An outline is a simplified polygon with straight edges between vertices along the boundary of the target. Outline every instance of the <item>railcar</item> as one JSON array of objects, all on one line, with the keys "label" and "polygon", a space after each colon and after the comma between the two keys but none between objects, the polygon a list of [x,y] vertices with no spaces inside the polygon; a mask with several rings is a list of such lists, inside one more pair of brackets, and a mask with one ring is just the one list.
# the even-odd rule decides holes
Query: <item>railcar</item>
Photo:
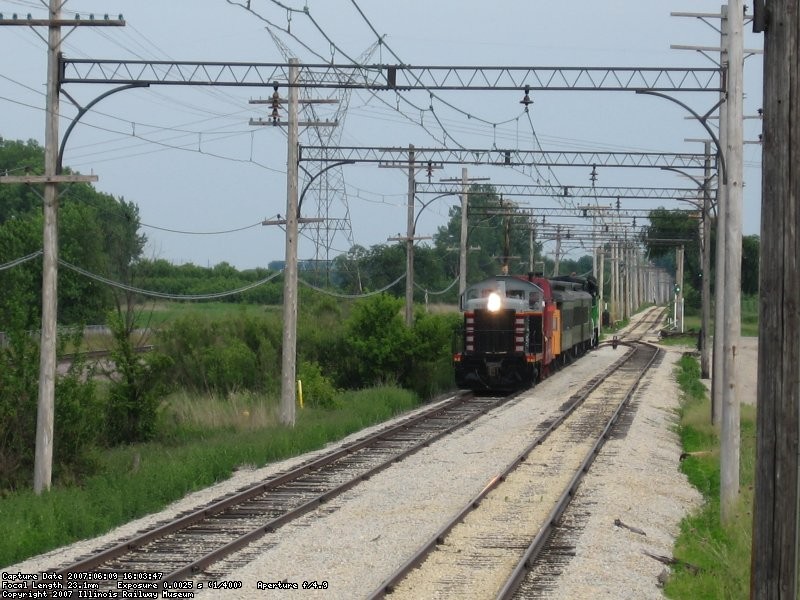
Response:
[{"label": "railcar", "polygon": [[460,299],[464,319],[453,361],[456,382],[459,387],[477,390],[511,390],[529,387],[555,369],[581,355],[597,343],[599,328],[597,317],[597,288],[593,278],[568,277],[547,279],[542,277],[498,275],[470,285]]}]

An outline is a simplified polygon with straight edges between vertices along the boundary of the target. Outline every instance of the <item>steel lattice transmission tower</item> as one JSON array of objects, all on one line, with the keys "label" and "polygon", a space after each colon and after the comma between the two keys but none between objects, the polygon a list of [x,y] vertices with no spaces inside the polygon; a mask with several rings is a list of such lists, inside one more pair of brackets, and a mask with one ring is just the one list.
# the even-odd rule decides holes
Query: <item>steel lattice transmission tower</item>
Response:
[{"label": "steel lattice transmission tower", "polygon": [[[318,281],[324,271],[326,283],[330,272],[331,253],[335,248],[337,239],[343,238],[346,243],[344,250],[349,250],[354,244],[347,192],[342,167],[338,166],[327,170],[312,181],[302,201],[307,214],[311,202],[315,205],[315,217],[321,220],[308,225],[315,246],[314,267]],[[329,89],[328,99],[336,100],[336,109],[333,115],[326,118],[338,123],[338,127],[308,126],[301,133],[301,144],[316,147],[312,151],[305,153],[304,158],[312,161],[325,151],[320,148],[337,147],[341,138],[341,131],[353,89]],[[322,122],[314,103],[301,103],[300,120],[315,123]],[[295,55],[288,47],[271,29],[267,28],[275,44],[287,61]],[[359,57],[358,64],[367,64],[380,44],[376,42]],[[312,94],[319,98],[319,91],[313,88],[301,88],[302,99],[310,99]],[[304,189],[314,173],[301,172],[300,189]]]}]

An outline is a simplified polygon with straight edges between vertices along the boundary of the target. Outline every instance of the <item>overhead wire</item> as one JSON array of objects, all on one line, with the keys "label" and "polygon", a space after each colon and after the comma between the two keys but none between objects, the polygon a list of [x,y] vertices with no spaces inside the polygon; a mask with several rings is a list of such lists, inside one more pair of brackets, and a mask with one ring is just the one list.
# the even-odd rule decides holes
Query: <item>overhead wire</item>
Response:
[{"label": "overhead wire", "polygon": [[[195,150],[188,148],[189,143],[178,146],[161,141],[148,138],[135,133],[136,125],[143,125],[149,128],[161,131],[174,131],[182,134],[178,139],[187,135],[200,136],[214,133],[213,129],[205,131],[190,130],[146,124],[141,124],[99,111],[92,112],[131,125],[132,133],[116,130],[89,122],[81,121],[82,126],[118,135],[123,139],[132,137],[140,139],[147,145],[154,144],[160,146],[164,149],[172,149],[184,151],[194,151],[224,160],[243,163],[251,163],[264,169],[281,174],[285,174],[285,170],[275,169],[252,159],[245,160],[210,152],[205,150]],[[73,166],[80,166],[82,161],[98,154],[106,157],[99,160],[93,160],[91,164],[95,164],[150,154],[164,150],[136,153],[113,157],[108,156],[108,149],[95,152],[75,155]],[[252,130],[243,130],[232,132],[220,132],[216,141],[244,135],[252,135]],[[46,108],[33,105],[0,95],[1,100],[43,112]],[[0,74],[1,78],[40,95],[44,96],[44,93],[5,75]],[[88,147],[96,148],[98,144],[92,142]],[[115,143],[113,140],[103,143]],[[81,145],[73,149],[81,149]],[[60,116],[67,117],[62,112]]]},{"label": "overhead wire", "polygon": [[162,227],[140,222],[141,226],[165,232],[188,235],[221,235],[244,231],[257,227],[262,226],[262,221],[249,225],[232,229],[216,231],[193,231],[179,230]]},{"label": "overhead wire", "polygon": [[[276,0],[270,0],[270,1],[291,13],[297,13],[302,14],[307,17],[317,30],[330,45],[334,49],[347,59],[352,64],[357,67],[363,67],[357,61],[332,40],[307,9],[301,10],[290,7]],[[230,4],[242,8],[255,15],[265,22],[289,35],[294,39],[299,42],[316,57],[327,63],[327,59],[317,52],[314,51],[287,28],[281,27],[273,23],[255,11],[248,5],[246,6],[231,0],[225,0]],[[406,98],[401,93],[396,92],[396,96],[405,103],[409,104],[411,107],[420,112],[425,112],[432,109],[424,109],[418,106]],[[438,139],[421,122],[417,122],[413,119],[398,109],[395,109],[410,120],[423,128],[434,139]],[[366,90],[375,98],[391,107],[391,106],[373,90]],[[443,133],[457,144],[459,143],[443,129]],[[378,42],[385,45],[380,36]],[[461,148],[465,148],[462,144]]]},{"label": "overhead wire", "polygon": [[[58,259],[59,264],[75,272],[88,278],[121,290],[154,298],[185,301],[190,300],[197,301],[219,299],[240,294],[270,282],[282,274],[283,269],[263,279],[235,289],[206,294],[175,294],[145,289],[123,283],[98,275],[62,259]],[[344,299],[354,299],[370,297],[382,293],[395,286],[406,277],[405,272],[391,283],[378,290],[358,295],[337,293],[314,285],[301,279],[297,280],[302,284],[323,294]],[[28,255],[0,265],[0,271],[10,269],[43,255],[42,249]]]},{"label": "overhead wire", "polygon": [[146,296],[163,299],[178,300],[207,300],[218,299],[242,293],[263,285],[271,281],[283,273],[282,270],[265,278],[242,287],[231,290],[216,293],[183,295],[167,293],[144,289],[119,282],[110,279],[93,273],[59,258],[59,264],[75,272],[94,280],[122,290]]},{"label": "overhead wire", "polygon": [[25,263],[34,259],[43,254],[43,250],[38,250],[28,255],[20,258],[15,259],[4,264],[0,264],[0,271],[7,270],[15,267]]},{"label": "overhead wire", "polygon": [[351,294],[341,294],[315,286],[298,278],[299,283],[300,283],[323,294],[334,297],[344,299],[356,299],[374,296],[382,293],[395,286],[406,277],[406,274],[404,273],[394,281],[380,289],[375,291],[357,295]]},{"label": "overhead wire", "polygon": [[[445,126],[447,121],[445,119],[441,119],[431,105],[430,109],[421,109],[421,113],[423,114],[426,112],[430,111],[445,136],[444,141],[446,143],[448,135],[453,142],[457,143],[455,139],[450,135],[449,135]],[[363,19],[367,22],[370,27],[375,35],[378,36],[379,42],[382,46],[386,46],[388,51],[392,53],[399,61],[399,58],[388,45],[385,44],[382,37],[377,35],[377,32],[369,21],[363,13],[355,0],[352,0],[352,3],[356,8],[361,15]],[[315,19],[309,14],[309,18],[314,25],[331,45],[332,48],[335,48],[345,56],[348,54],[343,53],[340,48],[338,48],[321,28]],[[292,9],[292,8],[287,6],[282,3],[275,0],[271,0],[276,4],[288,10],[300,13],[308,14],[307,10]],[[491,124],[491,122],[483,120],[478,117],[474,117],[465,111],[460,111],[470,119],[474,118],[479,121],[489,124]],[[531,127],[533,131],[534,139],[541,149],[541,147],[538,138],[531,122]],[[232,159],[228,157],[221,156],[219,157],[228,160],[237,160],[237,162],[254,162],[252,161],[241,161],[238,159]],[[168,148],[172,146],[170,146],[162,142],[160,145]],[[187,150],[185,146],[183,147],[176,147],[176,149]],[[279,173],[283,173],[283,171],[273,169],[269,169]],[[204,153],[214,156],[219,156],[215,154],[200,151]],[[139,137],[144,140],[147,140],[147,138],[140,136],[133,136],[135,137]],[[381,97],[373,93],[373,97],[379,98]],[[443,102],[452,108],[459,110],[445,102]],[[259,163],[253,163],[263,167],[268,168],[264,165],[260,165]],[[537,167],[537,173],[543,178]],[[229,0],[227,1],[231,4],[237,4]],[[391,108],[393,107],[388,103],[384,103]],[[402,114],[402,111],[398,111],[395,109],[391,109]],[[509,120],[504,122],[505,123],[511,122],[513,120]],[[193,133],[197,135],[202,135],[202,133],[197,133]],[[557,180],[554,172],[553,177]],[[207,112],[207,114],[214,114],[210,112]],[[552,168],[548,167],[551,171],[552,173]],[[492,128],[496,130],[496,126]],[[435,95],[431,94],[432,98]],[[530,115],[528,116],[529,120],[530,120]],[[160,143],[158,142],[152,142],[155,143]],[[405,101],[405,98],[402,99]],[[405,116],[408,118],[406,114]]]},{"label": "overhead wire", "polygon": [[[396,53],[385,41],[384,37],[379,34],[369,19],[368,19],[356,0],[350,0],[357,11],[376,37],[381,41],[382,46],[386,48],[393,57],[401,64],[405,64]],[[475,119],[489,125],[496,125],[501,123],[490,121],[474,115],[450,103],[431,92],[431,95],[447,106],[456,111],[471,119]],[[419,78],[415,77],[417,83],[421,83]]]},{"label": "overhead wire", "polygon": [[[289,36],[297,42],[313,56],[326,63],[328,59],[317,52],[304,42],[288,28],[284,28],[268,19],[248,6],[229,0],[225,0],[230,4],[241,8],[247,11],[273,28],[282,32]],[[399,109],[399,107],[394,107],[374,90],[365,90],[370,94],[371,98],[375,99],[384,104],[392,110],[402,115],[409,121],[420,127],[430,135],[432,140],[438,140],[437,136],[421,121],[416,120]],[[423,109],[398,93],[397,97],[416,110],[422,113],[426,112],[430,109]],[[359,66],[357,62],[352,59],[350,59],[355,65]],[[347,57],[346,53],[340,51],[343,55]]]}]

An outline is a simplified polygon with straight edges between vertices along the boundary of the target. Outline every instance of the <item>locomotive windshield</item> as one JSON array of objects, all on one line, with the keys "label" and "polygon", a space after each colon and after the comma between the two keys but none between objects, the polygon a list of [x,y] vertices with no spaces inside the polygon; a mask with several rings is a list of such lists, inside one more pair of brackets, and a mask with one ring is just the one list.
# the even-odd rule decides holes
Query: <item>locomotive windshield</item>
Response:
[{"label": "locomotive windshield", "polygon": [[529,292],[529,307],[534,309],[543,310],[544,306],[544,295],[542,290],[537,288],[533,291]]},{"label": "locomotive windshield", "polygon": [[476,308],[485,308],[490,297],[500,297],[502,307],[510,308],[514,307],[518,310],[530,309],[537,310],[544,310],[544,293],[538,286],[523,279],[512,277],[498,277],[488,279],[469,287],[464,294],[465,307]]}]

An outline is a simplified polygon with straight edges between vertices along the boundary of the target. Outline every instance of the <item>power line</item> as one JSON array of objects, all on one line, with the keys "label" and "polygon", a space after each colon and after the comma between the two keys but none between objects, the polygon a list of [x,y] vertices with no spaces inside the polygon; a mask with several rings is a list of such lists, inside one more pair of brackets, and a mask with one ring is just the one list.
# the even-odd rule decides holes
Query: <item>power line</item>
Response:
[{"label": "power line", "polygon": [[227,230],[215,231],[192,231],[178,230],[161,227],[144,223],[140,223],[141,226],[171,233],[190,235],[220,235],[233,233],[251,229],[262,225],[262,221],[249,225],[237,228]]},{"label": "power line", "polygon": [[4,264],[0,265],[0,271],[7,270],[23,264],[40,256],[43,254],[41,249],[26,256],[16,259]]},{"label": "power line", "polygon": [[265,284],[271,281],[283,273],[283,270],[261,280],[236,289],[216,293],[206,294],[182,295],[165,293],[139,288],[115,281],[90,272],[63,260],[59,259],[58,263],[67,268],[96,281],[130,292],[156,298],[176,300],[207,300],[223,298],[245,292]]}]

